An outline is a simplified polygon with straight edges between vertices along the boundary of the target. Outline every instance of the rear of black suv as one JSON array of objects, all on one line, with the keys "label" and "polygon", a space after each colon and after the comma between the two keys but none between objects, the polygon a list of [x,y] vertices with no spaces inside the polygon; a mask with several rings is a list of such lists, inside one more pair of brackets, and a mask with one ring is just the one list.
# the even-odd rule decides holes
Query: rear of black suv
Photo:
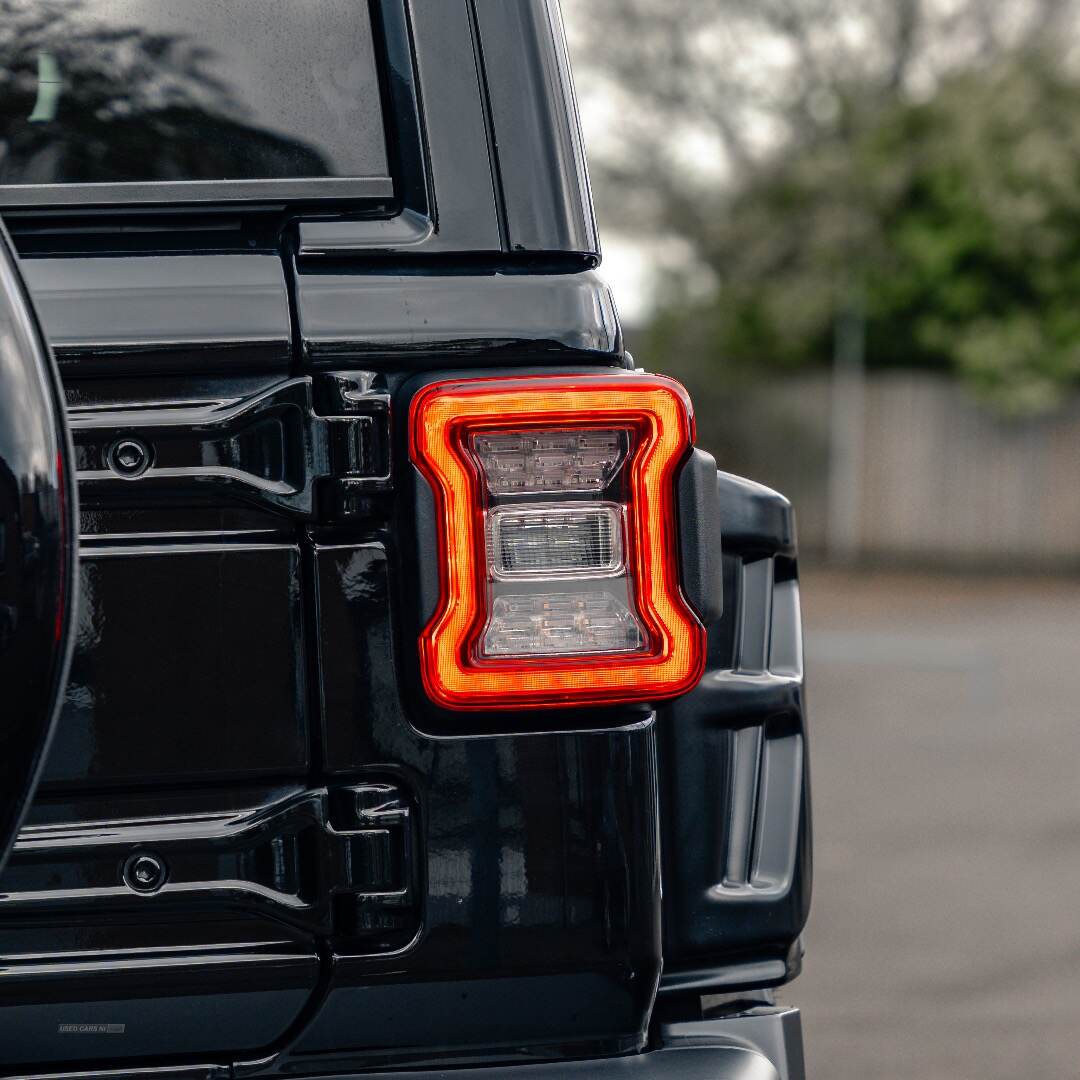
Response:
[{"label": "rear of black suv", "polygon": [[803,1076],[798,1011],[775,1006],[771,990],[797,975],[811,888],[800,612],[791,507],[778,494],[725,473],[694,442],[693,406],[675,382],[634,370],[599,263],[585,163],[558,8],[554,0],[80,0],[0,1],[0,205],[65,384],[80,500],[81,560],[78,629],[67,695],[37,797],[0,883],[0,1073],[12,1076],[445,1076],[472,1078],[633,1075],[707,1080]]}]

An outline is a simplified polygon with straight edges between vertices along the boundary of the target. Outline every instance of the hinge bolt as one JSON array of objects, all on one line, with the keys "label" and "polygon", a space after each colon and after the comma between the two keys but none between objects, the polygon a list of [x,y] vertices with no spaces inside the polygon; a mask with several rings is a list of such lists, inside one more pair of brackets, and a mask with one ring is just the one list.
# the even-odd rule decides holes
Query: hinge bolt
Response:
[{"label": "hinge bolt", "polygon": [[123,878],[126,885],[137,893],[149,894],[158,891],[165,883],[168,875],[165,863],[158,855],[150,853],[138,853],[128,858],[123,868]]},{"label": "hinge bolt", "polygon": [[145,443],[138,439],[129,437],[118,440],[111,445],[106,453],[106,464],[112,472],[127,479],[136,478],[146,472],[151,463],[151,451]]}]

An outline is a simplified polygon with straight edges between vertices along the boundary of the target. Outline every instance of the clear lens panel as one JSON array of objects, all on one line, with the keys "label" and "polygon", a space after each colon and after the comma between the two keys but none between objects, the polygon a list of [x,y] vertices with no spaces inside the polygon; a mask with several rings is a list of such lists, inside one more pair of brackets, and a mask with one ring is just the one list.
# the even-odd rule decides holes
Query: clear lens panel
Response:
[{"label": "clear lens panel", "polygon": [[472,438],[472,447],[484,471],[490,493],[497,496],[583,491],[601,492],[611,483],[626,457],[629,433],[619,430],[589,430],[477,435]]},{"label": "clear lens panel", "polygon": [[623,568],[622,511],[619,506],[604,504],[585,504],[578,506],[511,508],[498,508],[488,516],[488,547],[490,571],[495,578],[567,576],[601,576],[620,572]]},{"label": "clear lens panel", "polygon": [[[633,608],[624,555],[624,505],[599,499],[608,491],[629,454],[629,430],[603,429],[481,433],[472,436],[471,448],[484,473],[490,499],[486,520],[489,620],[477,648],[480,655],[490,658],[586,656],[641,651],[646,638]],[[583,497],[592,492],[597,501],[559,501],[559,496],[573,493]],[[532,496],[526,503],[513,496]]]},{"label": "clear lens panel", "polygon": [[637,620],[624,601],[610,591],[584,592],[557,592],[495,596],[487,629],[481,643],[481,651],[489,657],[519,657],[632,652],[643,646],[642,632]]}]

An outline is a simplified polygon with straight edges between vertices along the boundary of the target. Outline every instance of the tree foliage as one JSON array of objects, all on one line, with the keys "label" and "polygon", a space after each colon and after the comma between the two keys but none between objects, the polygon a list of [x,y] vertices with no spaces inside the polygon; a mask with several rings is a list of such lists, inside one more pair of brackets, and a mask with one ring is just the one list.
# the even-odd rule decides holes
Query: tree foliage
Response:
[{"label": "tree foliage", "polygon": [[[619,225],[682,236],[717,286],[704,300],[671,291],[644,343],[648,352],[704,373],[723,363],[728,369],[795,368],[830,361],[837,318],[854,314],[866,320],[868,364],[956,370],[1010,411],[1035,411],[1050,407],[1080,376],[1080,310],[1074,302],[1080,280],[1080,86],[1060,45],[1076,11],[1064,0],[985,0],[947,6],[947,18],[925,0],[865,0],[849,10],[841,0],[764,0],[760,3],[629,0],[631,44],[601,72],[627,100],[638,101],[628,125],[644,138],[654,126],[664,153],[627,153],[626,146],[602,145],[598,186],[615,200]],[[741,74],[737,59],[715,28],[728,16],[760,57],[779,56],[770,87]],[[709,134],[721,151],[712,170],[680,164],[675,141],[700,140],[686,124]],[[756,125],[771,134],[760,147],[749,137]],[[592,16],[601,19],[606,0],[589,0]],[[674,7],[689,19],[683,27],[672,21]],[[646,54],[660,70],[639,67]]]},{"label": "tree foliage", "polygon": [[679,305],[661,315],[656,329],[677,340],[692,325],[697,349],[744,366],[801,367],[829,360],[836,315],[854,304],[866,318],[868,363],[872,366],[917,366],[957,370],[1007,409],[1032,412],[1052,406],[1066,387],[1080,379],[1080,88],[1035,57],[1026,57],[949,81],[928,104],[899,106],[881,115],[841,147],[827,140],[790,158],[732,199],[701,254],[720,275],[720,289],[705,303]]}]

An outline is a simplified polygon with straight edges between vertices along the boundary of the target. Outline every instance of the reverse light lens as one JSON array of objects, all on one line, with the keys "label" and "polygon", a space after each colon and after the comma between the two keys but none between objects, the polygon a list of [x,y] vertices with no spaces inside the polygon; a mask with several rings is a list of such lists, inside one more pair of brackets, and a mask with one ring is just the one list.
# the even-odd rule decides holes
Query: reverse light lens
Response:
[{"label": "reverse light lens", "polygon": [[496,579],[531,577],[546,578],[565,575],[586,576],[618,573],[624,569],[622,534],[621,507],[591,504],[583,504],[581,508],[573,507],[546,508],[534,505],[521,509],[499,507],[488,515],[487,526],[490,571]]},{"label": "reverse light lens", "polygon": [[441,600],[419,639],[421,672],[427,694],[439,705],[457,710],[543,708],[659,701],[687,692],[699,681],[705,664],[705,631],[680,592],[675,498],[676,476],[693,443],[693,419],[685,391],[671,380],[637,373],[458,380],[431,384],[414,396],[410,411],[410,456],[436,497]]}]

